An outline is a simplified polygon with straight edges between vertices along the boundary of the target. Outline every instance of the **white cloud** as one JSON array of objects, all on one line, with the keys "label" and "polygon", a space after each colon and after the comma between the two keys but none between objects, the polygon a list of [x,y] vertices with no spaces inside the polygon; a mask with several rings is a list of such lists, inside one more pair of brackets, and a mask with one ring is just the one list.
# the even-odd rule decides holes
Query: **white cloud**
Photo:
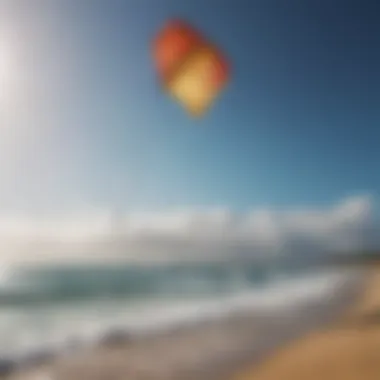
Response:
[{"label": "white cloud", "polygon": [[373,200],[367,196],[347,198],[332,206],[322,209],[254,210],[240,216],[226,209],[211,209],[179,210],[157,213],[132,213],[115,218],[111,212],[94,210],[70,215],[40,218],[21,215],[0,215],[0,260],[6,263],[10,261],[69,260],[106,260],[116,257],[131,260],[151,261],[167,259],[183,260],[194,259],[214,259],[238,256],[250,256],[280,254],[308,254],[312,253],[371,248],[380,242],[377,237],[380,230],[373,217],[375,206]]}]

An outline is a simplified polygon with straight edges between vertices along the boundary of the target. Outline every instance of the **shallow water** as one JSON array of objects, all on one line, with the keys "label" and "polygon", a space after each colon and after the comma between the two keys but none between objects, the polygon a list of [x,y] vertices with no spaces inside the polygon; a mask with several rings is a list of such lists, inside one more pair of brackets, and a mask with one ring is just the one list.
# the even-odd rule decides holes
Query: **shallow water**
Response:
[{"label": "shallow water", "polygon": [[206,320],[214,320],[229,314],[246,310],[264,311],[268,313],[275,313],[279,310],[292,309],[304,302],[325,297],[334,292],[347,274],[325,270],[313,271],[305,269],[282,268],[259,265],[245,265],[217,264],[211,265],[152,267],[61,267],[17,268],[0,283],[0,357],[13,358],[21,360],[33,352],[44,351],[59,351],[70,347],[74,344],[91,345],[113,331],[126,331],[132,337],[174,327],[193,324]]}]

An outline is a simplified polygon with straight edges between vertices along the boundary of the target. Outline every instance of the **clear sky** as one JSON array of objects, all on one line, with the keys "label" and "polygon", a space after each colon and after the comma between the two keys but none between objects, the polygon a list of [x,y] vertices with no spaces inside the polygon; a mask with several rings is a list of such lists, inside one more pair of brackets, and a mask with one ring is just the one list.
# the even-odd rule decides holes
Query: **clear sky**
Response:
[{"label": "clear sky", "polygon": [[[380,107],[380,26],[378,1],[298,0],[196,0],[192,1],[172,0],[0,0],[0,261],[32,259],[41,254],[57,257],[108,257],[112,252],[123,257],[148,260],[159,257],[202,257],[258,253],[354,250],[380,246],[380,223],[374,218],[380,187]],[[150,52],[152,38],[171,17],[183,17],[217,43],[230,58],[233,68],[231,84],[202,121],[191,120],[179,105],[160,91]]]},{"label": "clear sky", "polygon": [[[0,205],[2,209],[39,210],[71,209],[85,205],[136,210],[166,209],[171,207],[220,205],[240,210],[252,207],[327,204],[346,196],[365,193],[376,195],[380,189],[380,70],[380,24],[376,15],[380,10],[376,1],[300,0],[192,0],[79,0],[0,0],[0,160]],[[200,122],[189,119],[180,106],[161,92],[158,86],[150,54],[150,41],[166,20],[178,16],[185,18],[217,43],[229,56],[233,66],[232,81],[210,112]]]}]

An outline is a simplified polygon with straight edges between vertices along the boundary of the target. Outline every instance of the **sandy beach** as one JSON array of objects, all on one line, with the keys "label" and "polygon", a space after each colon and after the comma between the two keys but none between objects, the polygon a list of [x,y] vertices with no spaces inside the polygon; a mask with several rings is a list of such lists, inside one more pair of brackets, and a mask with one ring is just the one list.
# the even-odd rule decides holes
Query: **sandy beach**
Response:
[{"label": "sandy beach", "polygon": [[372,270],[372,275],[362,296],[358,301],[338,322],[322,331],[312,333],[291,345],[281,349],[258,366],[254,363],[232,377],[233,380],[318,380],[322,378],[326,380],[380,380],[380,265],[376,265]]}]

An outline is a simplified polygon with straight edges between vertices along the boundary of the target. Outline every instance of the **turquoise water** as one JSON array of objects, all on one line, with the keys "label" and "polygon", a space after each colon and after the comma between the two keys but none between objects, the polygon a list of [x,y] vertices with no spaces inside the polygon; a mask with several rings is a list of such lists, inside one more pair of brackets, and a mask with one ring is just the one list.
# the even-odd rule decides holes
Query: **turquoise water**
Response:
[{"label": "turquoise water", "polygon": [[147,266],[110,265],[106,266],[62,266],[13,268],[0,278],[0,357],[23,356],[29,352],[42,349],[60,350],[74,340],[92,344],[103,335],[115,329],[122,329],[134,334],[140,334],[185,323],[194,323],[202,319],[213,318],[245,308],[256,310],[267,308],[291,307],[295,303],[330,291],[338,282],[338,274],[324,271],[316,272],[299,265],[249,264],[214,264]]},{"label": "turquoise water", "polygon": [[137,267],[121,266],[95,267],[71,267],[27,268],[15,270],[0,289],[0,310],[4,307],[19,307],[24,308],[78,302],[86,300],[112,299],[117,300],[134,300],[142,298],[160,298],[165,297],[211,295],[232,292],[238,289],[263,285],[268,279],[268,273],[263,267],[251,266],[242,266],[216,265],[202,266]]}]

